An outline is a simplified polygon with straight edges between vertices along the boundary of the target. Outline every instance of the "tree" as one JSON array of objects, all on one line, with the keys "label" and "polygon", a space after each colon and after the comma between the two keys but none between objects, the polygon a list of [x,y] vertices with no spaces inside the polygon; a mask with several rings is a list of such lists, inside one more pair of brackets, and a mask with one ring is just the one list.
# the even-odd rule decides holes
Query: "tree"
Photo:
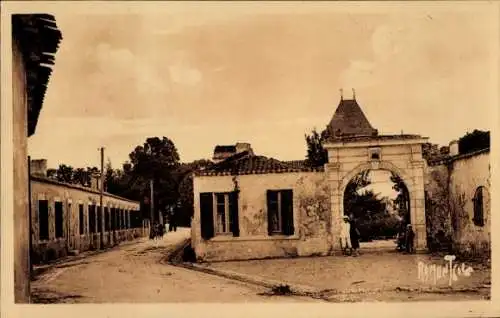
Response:
[{"label": "tree", "polygon": [[131,162],[131,169],[133,173],[143,176],[143,177],[152,179],[168,173],[179,166],[179,155],[173,142],[169,139],[165,137],[161,139],[157,137],[147,138],[147,139],[143,146],[137,146],[133,152],[129,155]]},{"label": "tree", "polygon": [[90,178],[87,177],[87,172],[85,169],[81,168],[77,168],[73,170],[72,183],[77,184],[84,186],[88,186],[90,183]]},{"label": "tree", "polygon": [[326,149],[324,149],[323,144],[326,139],[326,132],[324,131],[320,133],[317,132],[316,129],[313,129],[310,135],[305,135],[306,142],[307,146],[307,155],[306,157],[308,162],[313,166],[321,166],[328,162],[328,154]]},{"label": "tree", "polygon": [[125,173],[128,177],[124,178],[129,185],[131,184],[134,191],[127,193],[137,199],[141,199],[145,197],[149,197],[149,183],[151,179],[154,184],[154,194],[156,210],[162,210],[170,206],[176,206],[179,197],[177,189],[178,181],[176,178],[176,171],[179,166],[179,155],[173,142],[166,137],[152,137],[146,139],[145,143],[141,146],[137,146],[129,156],[131,161],[124,164],[124,169]]},{"label": "tree", "polygon": [[344,194],[344,213],[348,215],[352,213],[357,217],[357,211],[355,211],[355,207],[358,202],[359,196],[360,196],[358,192],[361,189],[369,185],[370,184],[369,175],[369,170],[366,170],[355,176],[351,181],[350,181],[346,187]]},{"label": "tree", "polygon": [[482,131],[476,129],[471,133],[467,133],[459,139],[458,144],[460,154],[464,154],[484,149],[490,148],[490,131]]},{"label": "tree", "polygon": [[124,174],[120,169],[114,170],[110,161],[109,158],[107,163],[106,163],[104,179],[105,189],[107,192],[121,196],[124,196],[126,186],[125,181]]},{"label": "tree", "polygon": [[73,183],[73,167],[69,166],[70,165],[60,164],[56,172],[56,178],[59,182],[72,183]]},{"label": "tree", "polygon": [[393,172],[391,172],[390,180],[394,183],[393,188],[398,194],[394,200],[394,203],[397,208],[399,213],[397,214],[401,217],[405,220],[405,223],[410,223],[410,204],[409,206],[410,201],[409,192],[407,187],[401,177]]},{"label": "tree", "polygon": [[47,177],[51,179],[57,179],[57,170],[52,168],[51,168],[47,170]]}]

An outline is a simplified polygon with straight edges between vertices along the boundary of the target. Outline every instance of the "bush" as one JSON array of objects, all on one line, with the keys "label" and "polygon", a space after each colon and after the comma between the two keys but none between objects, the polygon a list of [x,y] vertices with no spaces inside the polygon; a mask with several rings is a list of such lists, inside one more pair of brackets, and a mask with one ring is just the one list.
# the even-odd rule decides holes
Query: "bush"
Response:
[{"label": "bush", "polygon": [[272,288],[272,293],[276,295],[288,295],[292,294],[292,293],[291,289],[289,285],[278,285],[273,287]]},{"label": "bush", "polygon": [[453,244],[453,250],[456,255],[464,259],[469,259],[478,260],[487,259],[491,257],[491,247],[489,242],[479,241],[471,241],[469,242],[457,243]]}]

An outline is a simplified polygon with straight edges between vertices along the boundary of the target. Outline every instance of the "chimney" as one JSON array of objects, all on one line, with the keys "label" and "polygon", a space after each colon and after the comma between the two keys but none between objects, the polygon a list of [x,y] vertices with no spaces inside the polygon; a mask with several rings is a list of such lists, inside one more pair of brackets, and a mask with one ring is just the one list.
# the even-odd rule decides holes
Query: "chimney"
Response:
[{"label": "chimney", "polygon": [[237,154],[248,150],[249,154],[253,155],[253,151],[250,143],[241,143],[237,142],[235,146]]},{"label": "chimney", "polygon": [[91,175],[91,189],[96,191],[100,190],[100,173],[95,173]]},{"label": "chimney", "polygon": [[454,140],[449,143],[450,155],[450,156],[454,156],[459,155],[459,148],[458,141],[456,140]]},{"label": "chimney", "polygon": [[45,159],[40,159],[36,160],[31,160],[30,164],[31,174],[32,175],[34,176],[45,177],[47,176],[47,160]]}]

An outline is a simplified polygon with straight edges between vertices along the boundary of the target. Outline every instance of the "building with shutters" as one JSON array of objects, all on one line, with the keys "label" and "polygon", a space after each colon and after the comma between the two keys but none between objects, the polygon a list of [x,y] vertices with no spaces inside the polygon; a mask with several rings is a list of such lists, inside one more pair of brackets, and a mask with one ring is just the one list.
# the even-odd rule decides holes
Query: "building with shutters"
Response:
[{"label": "building with shutters", "polygon": [[[311,253],[328,253],[329,247],[325,238],[328,231],[328,194],[324,187],[324,169],[307,167],[304,162],[284,162],[269,158],[253,155],[245,152],[226,160],[214,168],[197,173],[193,180],[195,213],[192,224],[192,243],[198,259],[209,260],[247,259],[266,257],[280,257],[288,255],[311,255]],[[317,207],[308,214],[307,207],[315,202]]]},{"label": "building with shutters", "polygon": [[[423,158],[422,149],[428,139],[417,135],[381,135],[371,126],[355,98],[347,100],[342,98],[325,131],[326,139],[324,146],[328,153],[328,161],[324,166],[313,167],[306,161],[283,161],[256,155],[252,152],[244,151],[223,158],[207,169],[196,172],[193,178],[194,212],[191,227],[192,246],[198,261],[217,261],[299,256],[329,255],[339,250],[340,225],[343,215],[343,201],[344,191],[349,181],[360,172],[367,170],[387,170],[397,174],[408,188],[410,216],[408,222],[412,224],[415,232],[415,245],[418,250],[427,250],[428,229],[435,224],[426,224],[426,199],[435,195],[432,170],[449,169],[451,163],[454,168],[446,176],[450,185],[445,187],[445,191],[452,193],[451,187],[457,187],[466,192],[465,214],[470,215],[469,225],[454,238],[464,248],[475,242],[489,242],[489,151],[462,156],[452,153],[436,162],[429,163]],[[449,223],[453,217],[447,216]]]},{"label": "building with shutters", "polygon": [[98,188],[99,182],[93,182],[93,186],[89,187],[61,182],[46,177],[46,160],[33,160],[31,167],[30,189],[31,221],[32,244],[31,251],[31,260],[34,264],[45,263],[67,255],[73,253],[113,246],[123,242],[146,236],[149,232],[148,223],[143,217],[139,202],[133,201],[107,193],[103,197],[104,206],[102,212],[100,206],[100,192]]}]

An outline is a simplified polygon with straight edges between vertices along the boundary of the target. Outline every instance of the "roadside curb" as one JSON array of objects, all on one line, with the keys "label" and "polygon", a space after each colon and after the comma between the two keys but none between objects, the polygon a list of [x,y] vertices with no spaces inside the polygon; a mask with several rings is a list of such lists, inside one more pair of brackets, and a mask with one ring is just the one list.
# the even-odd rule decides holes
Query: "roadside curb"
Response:
[{"label": "roadside curb", "polygon": [[181,263],[179,264],[174,264],[177,266],[210,274],[230,279],[261,286],[267,288],[271,288],[284,285],[288,285],[293,293],[302,294],[309,294],[318,293],[319,291],[315,288],[308,286],[293,284],[286,282],[274,280],[260,278],[255,276],[238,273],[235,272],[210,268],[202,265],[189,263]]},{"label": "roadside curb", "polygon": [[170,265],[213,275],[260,286],[267,288],[272,288],[285,285],[289,286],[292,293],[299,295],[305,295],[310,296],[319,292],[316,288],[309,286],[288,283],[288,282],[266,279],[259,277],[234,272],[230,271],[211,268],[205,265],[201,265],[196,263],[184,262],[182,259],[182,253],[186,247],[188,247],[191,243],[191,239],[187,239],[176,246],[166,258],[166,262]]},{"label": "roadside curb", "polygon": [[196,271],[225,278],[255,285],[271,289],[281,286],[288,286],[290,289],[290,293],[299,296],[307,296],[327,300],[328,297],[339,295],[351,295],[369,293],[392,292],[434,293],[439,294],[463,292],[477,292],[488,287],[482,286],[476,286],[464,288],[444,287],[421,287],[413,288],[405,287],[385,288],[369,289],[357,288],[344,290],[328,289],[322,289],[304,285],[295,284],[288,282],[269,279],[264,278],[253,275],[249,275],[226,270],[216,269],[202,264],[186,262],[182,261],[182,252],[191,243],[189,238],[182,243],[178,245],[166,259],[168,264],[174,266]]}]

